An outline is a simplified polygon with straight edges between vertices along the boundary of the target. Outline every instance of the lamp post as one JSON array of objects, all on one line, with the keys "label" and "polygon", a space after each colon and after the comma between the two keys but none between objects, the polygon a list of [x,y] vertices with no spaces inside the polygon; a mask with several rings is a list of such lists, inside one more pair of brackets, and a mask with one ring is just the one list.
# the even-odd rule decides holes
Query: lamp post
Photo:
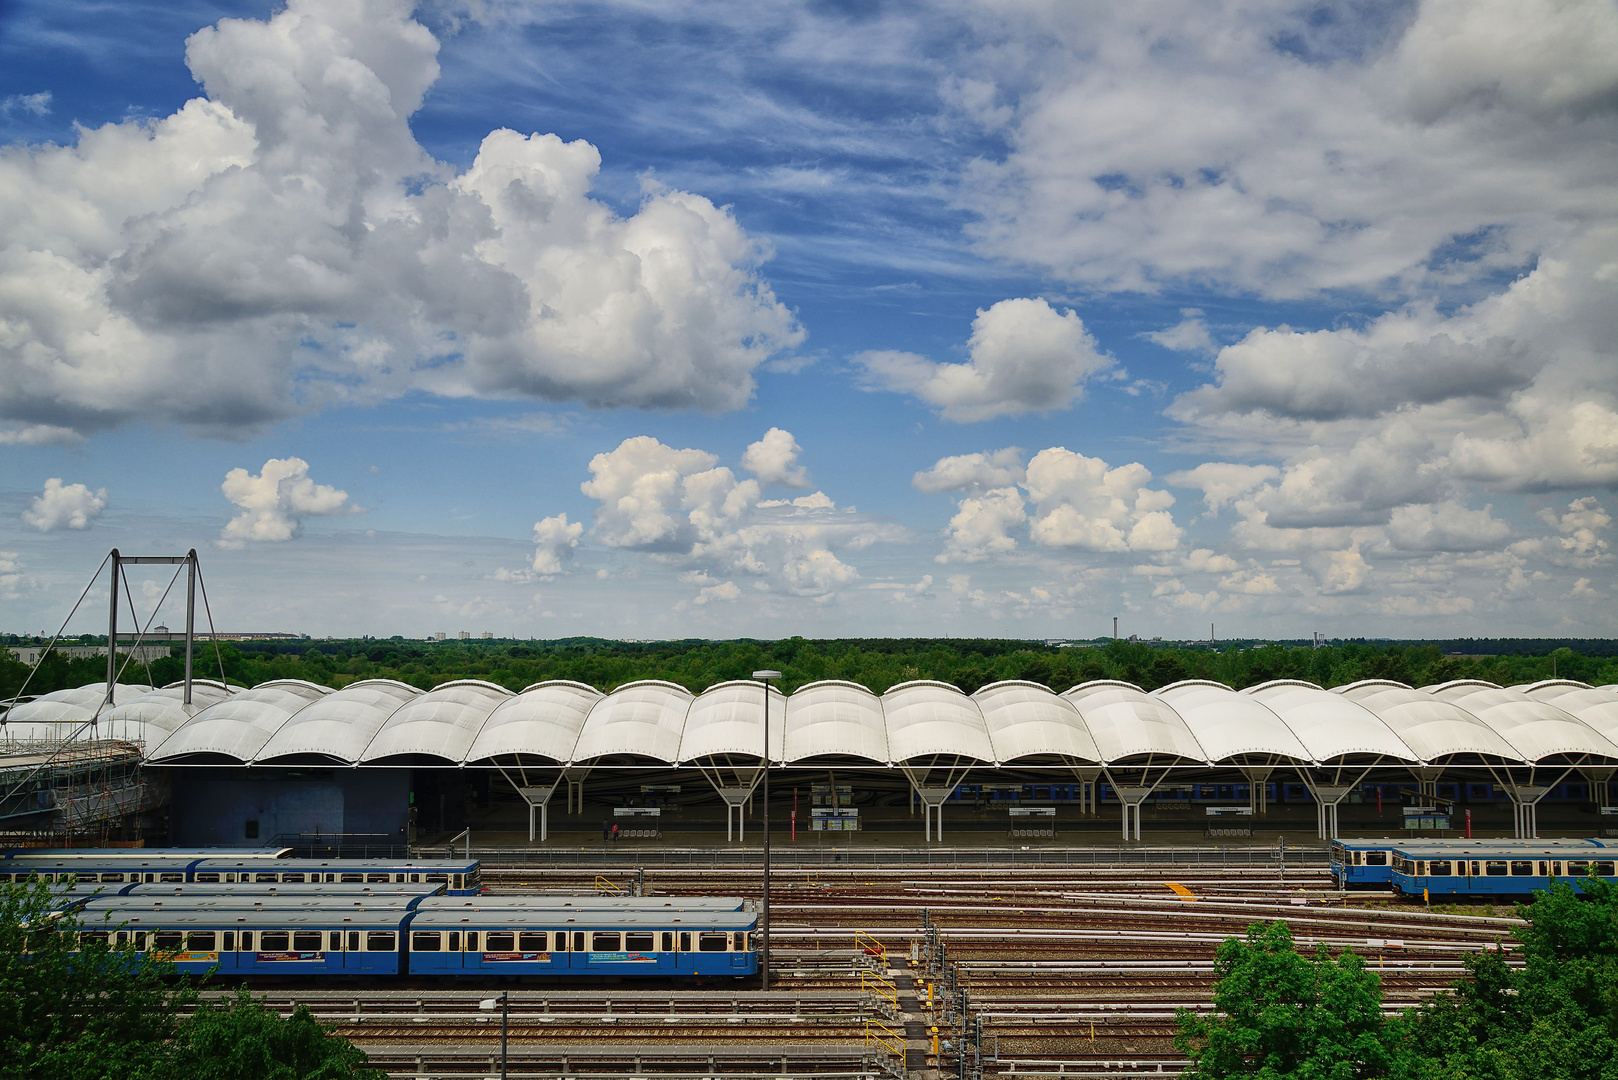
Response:
[{"label": "lamp post", "polygon": [[763,772],[763,888],[762,908],[760,920],[760,957],[761,989],[767,991],[769,984],[769,935],[770,879],[769,750],[769,697],[770,681],[782,678],[782,672],[771,670],[753,671],[753,678],[762,682],[764,693],[764,745],[762,762]]},{"label": "lamp post", "polygon": [[498,1005],[501,1009],[502,1017],[501,1050],[501,1080],[507,1080],[507,1058],[509,1007],[509,991],[503,991],[498,998],[483,999],[479,1004],[480,1010],[491,1010]]}]

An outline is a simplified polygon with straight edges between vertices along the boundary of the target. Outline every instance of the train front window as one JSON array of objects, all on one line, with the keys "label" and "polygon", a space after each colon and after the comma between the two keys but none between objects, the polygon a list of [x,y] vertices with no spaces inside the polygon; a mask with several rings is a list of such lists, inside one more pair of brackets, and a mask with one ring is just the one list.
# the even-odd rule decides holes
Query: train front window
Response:
[{"label": "train front window", "polygon": [[261,933],[261,950],[267,952],[283,952],[288,950],[290,946],[290,936],[288,932],[282,931],[266,931]]},{"label": "train front window", "polygon": [[434,931],[414,931],[411,935],[411,950],[417,952],[434,952],[441,951],[441,942],[439,933]]},{"label": "train front window", "polygon": [[723,952],[729,950],[729,934],[724,932],[705,932],[698,935],[698,952]]},{"label": "train front window", "polygon": [[655,935],[651,932],[627,932],[625,936],[624,947],[627,952],[650,952],[655,950]]},{"label": "train front window", "polygon": [[456,874],[458,875],[453,875],[453,878],[451,887],[457,890],[462,889],[462,875]]},{"label": "train front window", "polygon": [[368,931],[366,935],[366,950],[373,952],[396,952],[396,939],[394,931]]},{"label": "train front window", "polygon": [[743,952],[746,951],[745,942],[745,932],[735,932],[733,936],[734,940],[733,945],[733,951]]},{"label": "train front window", "polygon": [[1504,860],[1490,860],[1485,862],[1485,876],[1493,877],[1498,876],[1508,876],[1508,862]]},{"label": "train front window", "polygon": [[299,931],[293,933],[293,951],[308,952],[321,951],[322,934],[318,931]]},{"label": "train front window", "polygon": [[594,932],[591,936],[591,951],[600,952],[615,952],[621,949],[621,935],[617,932]]},{"label": "train front window", "polygon": [[487,934],[486,941],[486,950],[492,952],[509,952],[515,949],[513,932],[498,932],[492,931]]}]

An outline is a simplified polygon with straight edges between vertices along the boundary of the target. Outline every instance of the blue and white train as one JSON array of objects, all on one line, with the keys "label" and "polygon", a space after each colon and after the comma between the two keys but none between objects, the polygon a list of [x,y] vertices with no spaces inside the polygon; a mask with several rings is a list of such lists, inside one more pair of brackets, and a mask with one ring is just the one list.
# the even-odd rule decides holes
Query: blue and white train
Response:
[{"label": "blue and white train", "polygon": [[1480,844],[1490,844],[1502,848],[1521,844],[1536,849],[1546,846],[1579,848],[1604,847],[1603,841],[1587,839],[1535,840],[1500,839],[1492,841],[1456,838],[1412,839],[1397,839],[1385,837],[1378,839],[1341,839],[1333,841],[1330,847],[1330,867],[1335,886],[1340,889],[1367,888],[1387,888],[1391,879],[1393,852],[1403,845],[1416,844],[1432,850],[1451,849],[1457,851],[1468,850]]},{"label": "blue and white train", "polygon": [[1436,846],[1430,841],[1410,841],[1395,848],[1391,855],[1390,884],[1396,895],[1419,897],[1520,897],[1549,887],[1553,881],[1563,881],[1582,893],[1581,880],[1591,874],[1611,882],[1618,882],[1618,851],[1599,840],[1588,840],[1581,849],[1565,842],[1521,841],[1473,841],[1467,847]]},{"label": "blue and white train", "polygon": [[401,884],[441,884],[453,895],[476,895],[481,889],[480,863],[476,860],[402,860],[360,859],[326,860],[275,858],[198,857],[192,854],[146,853],[137,858],[121,852],[86,852],[75,855],[17,855],[0,863],[0,883],[35,879],[58,883],[71,877],[83,883],[249,884],[323,883],[332,885]]}]

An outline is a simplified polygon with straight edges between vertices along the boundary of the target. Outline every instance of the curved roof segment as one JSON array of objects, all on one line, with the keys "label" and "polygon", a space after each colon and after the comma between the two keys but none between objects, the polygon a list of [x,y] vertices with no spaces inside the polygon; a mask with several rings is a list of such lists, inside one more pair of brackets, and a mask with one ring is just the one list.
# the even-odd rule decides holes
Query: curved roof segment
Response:
[{"label": "curved roof segment", "polygon": [[311,703],[333,692],[331,688],[299,680],[278,680],[240,691],[204,710],[147,752],[151,761],[172,761],[196,755],[218,755],[249,763],[255,760],[266,742],[291,716]]},{"label": "curved roof segment", "polygon": [[184,683],[176,683],[140,696],[105,713],[97,725],[102,736],[139,741],[150,747],[158,746],[175,730],[206,708],[230,697],[234,690],[224,684],[210,680],[194,680],[192,686],[192,702],[190,706],[184,705]]},{"label": "curved roof segment", "polygon": [[520,694],[499,704],[487,718],[465,755],[468,762],[498,758],[502,756],[534,756],[560,764],[572,763],[579,735],[591,710],[604,696],[600,691],[584,684],[567,681],[553,681],[530,685]]},{"label": "curved roof segment", "polygon": [[1471,681],[1459,681],[1425,689],[1438,699],[1453,702],[1495,730],[1526,760],[1536,762],[1555,757],[1588,757],[1618,762],[1618,745],[1554,705],[1518,691],[1505,689],[1493,684]]},{"label": "curved roof segment", "polygon": [[366,680],[350,684],[307,705],[281,723],[256,755],[258,761],[267,762],[280,758],[317,757],[350,764],[357,761],[383,723],[404,703],[422,694],[419,689],[391,680]]},{"label": "curved roof segment", "polygon": [[1208,762],[1209,758],[1182,717],[1162,699],[1148,694],[1132,684],[1105,681],[1083,684],[1059,695],[1072,703],[1084,719],[1102,761],[1110,763],[1140,759],[1165,761]]},{"label": "curved roof segment", "polygon": [[1241,694],[1222,684],[1202,681],[1184,681],[1155,691],[1153,695],[1168,703],[1184,720],[1211,761],[1228,761],[1246,757],[1283,758],[1299,761],[1314,761],[1309,751],[1276,714],[1249,695]]},{"label": "curved roof segment", "polygon": [[598,701],[586,720],[574,750],[574,760],[585,760],[623,755],[643,757],[670,764],[677,762],[685,719],[693,697],[686,689],[674,683],[647,680],[623,685]]},{"label": "curved roof segment", "polygon": [[[13,706],[4,715],[3,736],[12,739],[40,739],[63,738],[74,734],[71,725],[83,723],[93,718],[106,696],[106,682],[100,682],[50,692]],[[125,704],[151,692],[153,688],[147,685],[118,683],[114,691],[114,706]]]},{"label": "curved roof segment", "polygon": [[786,699],[784,762],[791,763],[814,759],[850,758],[881,764],[890,763],[886,725],[881,700],[863,685],[843,681],[822,681],[803,686]]},{"label": "curved roof segment", "polygon": [[984,686],[972,695],[985,721],[997,760],[1004,763],[1045,756],[1057,756],[1069,762],[1101,764],[1100,752],[1082,716],[1071,700],[1058,696],[1045,686],[1027,681],[1007,681]]},{"label": "curved roof segment", "polygon": [[1294,681],[1275,681],[1241,691],[1262,703],[1284,723],[1307,749],[1313,761],[1323,762],[1355,757],[1388,758],[1414,762],[1420,758],[1380,718],[1353,700],[1327,691],[1313,684]]},{"label": "curved roof segment", "polygon": [[1506,762],[1523,762],[1522,755],[1492,728],[1456,704],[1400,683],[1377,680],[1368,680],[1335,688],[1331,691],[1363,706],[1384,721],[1403,743],[1418,755],[1420,761],[1431,763],[1462,756],[1474,756]]},{"label": "curved roof segment", "polygon": [[772,762],[781,760],[785,736],[786,712],[784,695],[777,689],[755,681],[734,681],[714,685],[693,700],[685,717],[678,761],[692,761],[734,756],[760,759],[764,749],[764,712],[767,699],[769,704],[769,755]]},{"label": "curved roof segment", "polygon": [[1605,688],[1593,688],[1584,684],[1565,681],[1547,681],[1513,688],[1536,700],[1547,703],[1574,717],[1581,723],[1595,730],[1610,741],[1618,743],[1618,695]]},{"label": "curved roof segment", "polygon": [[887,730],[890,756],[897,763],[938,756],[975,759],[986,762],[996,761],[995,752],[982,714],[974,701],[953,685],[931,681],[915,681],[900,684],[890,689],[881,699]]},{"label": "curved roof segment", "polygon": [[503,687],[485,682],[468,680],[444,684],[405,702],[389,715],[358,759],[361,763],[418,756],[436,757],[455,764],[463,763],[477,734],[496,707],[514,696]]}]

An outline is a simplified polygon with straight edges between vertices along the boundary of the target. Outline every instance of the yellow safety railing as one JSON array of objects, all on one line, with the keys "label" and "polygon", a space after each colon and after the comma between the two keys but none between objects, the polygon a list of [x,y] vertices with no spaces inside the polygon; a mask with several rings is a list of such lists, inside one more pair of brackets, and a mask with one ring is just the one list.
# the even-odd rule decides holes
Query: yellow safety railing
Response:
[{"label": "yellow safety railing", "polygon": [[597,875],[594,880],[594,887],[596,894],[603,895],[620,896],[622,891],[618,885],[605,877]]},{"label": "yellow safety railing", "polygon": [[854,938],[856,948],[867,955],[879,957],[885,963],[887,959],[887,950],[879,941],[869,934],[862,931],[856,931]]},{"label": "yellow safety railing", "polygon": [[861,990],[862,996],[868,994],[888,1003],[897,1011],[898,1005],[896,984],[890,980],[869,971],[861,971]]},{"label": "yellow safety railing", "polygon": [[902,1029],[881,1020],[872,1018],[867,1020],[865,1031],[867,1047],[875,1045],[898,1057],[903,1058],[905,1051],[905,1037]]}]

